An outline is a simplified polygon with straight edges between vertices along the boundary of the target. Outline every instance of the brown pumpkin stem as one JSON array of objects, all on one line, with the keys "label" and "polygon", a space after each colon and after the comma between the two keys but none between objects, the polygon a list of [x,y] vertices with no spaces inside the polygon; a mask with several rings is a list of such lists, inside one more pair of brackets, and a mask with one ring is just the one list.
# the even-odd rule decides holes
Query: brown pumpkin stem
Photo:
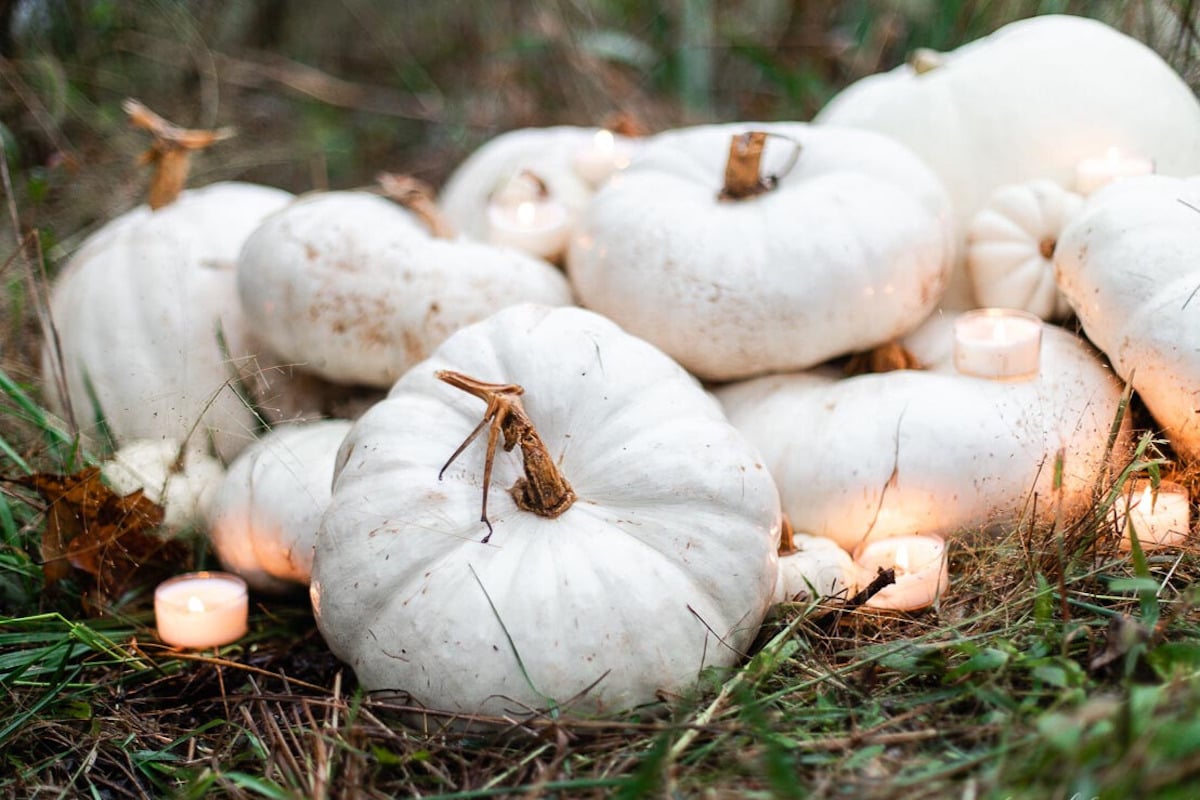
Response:
[{"label": "brown pumpkin stem", "polygon": [[1039,251],[1042,257],[1048,260],[1053,258],[1056,249],[1057,243],[1055,238],[1049,236],[1039,241]]},{"label": "brown pumpkin stem", "polygon": [[895,340],[878,346],[872,350],[854,354],[847,362],[843,371],[847,377],[864,374],[881,373],[899,370],[918,370],[924,368],[912,353]]},{"label": "brown pumpkin stem", "polygon": [[620,111],[606,117],[602,123],[602,127],[617,135],[633,138],[646,136],[650,133],[649,129],[635,113],[628,111]]},{"label": "brown pumpkin stem", "polygon": [[510,451],[519,444],[523,458],[525,475],[516,482],[510,490],[518,508],[549,518],[557,517],[567,510],[577,499],[573,489],[562,475],[523,407],[519,398],[525,391],[520,385],[488,383],[455,371],[442,370],[435,373],[439,379],[485,401],[487,405],[482,421],[458,447],[439,472],[439,480],[449,466],[484,429],[488,427],[488,441],[484,469],[481,519],[489,531],[482,541],[486,543],[494,532],[487,516],[487,500],[496,448],[502,434],[504,451]]},{"label": "brown pumpkin stem", "polygon": [[122,106],[132,125],[152,133],[154,140],[149,149],[142,154],[138,163],[153,165],[148,201],[150,209],[157,209],[172,203],[184,189],[189,170],[192,151],[203,149],[234,134],[232,127],[213,130],[185,129],[169,122],[135,99],[125,99]]},{"label": "brown pumpkin stem", "polygon": [[[799,156],[800,144],[786,137],[761,131],[750,131],[732,137],[725,171],[724,184],[718,196],[718,200],[727,201],[745,200],[773,190],[778,185],[779,179],[793,168]],[[789,140],[794,147],[794,152],[780,174],[765,176],[761,174],[761,163],[768,139],[772,136]]]},{"label": "brown pumpkin stem", "polygon": [[414,177],[384,172],[377,175],[376,180],[386,196],[418,216],[436,239],[453,239],[456,232],[434,201],[435,191],[430,185]]},{"label": "brown pumpkin stem", "polygon": [[780,544],[778,548],[778,555],[783,556],[796,552],[796,548],[794,540],[794,529],[786,512],[782,517]]},{"label": "brown pumpkin stem", "polygon": [[930,48],[916,48],[909,56],[907,61],[917,75],[922,75],[932,71],[942,66],[945,62],[945,57],[939,52]]}]

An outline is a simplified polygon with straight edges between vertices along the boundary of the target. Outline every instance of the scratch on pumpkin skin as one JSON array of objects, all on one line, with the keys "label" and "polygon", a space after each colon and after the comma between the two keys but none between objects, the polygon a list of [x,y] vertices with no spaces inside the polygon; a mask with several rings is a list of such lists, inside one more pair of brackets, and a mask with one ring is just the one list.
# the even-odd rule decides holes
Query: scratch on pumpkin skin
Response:
[{"label": "scratch on pumpkin skin", "polygon": [[888,489],[898,485],[898,474],[900,439],[900,430],[907,407],[898,416],[895,434],[894,445],[893,466],[888,478],[883,487],[871,521],[859,544],[868,539],[878,521]]}]

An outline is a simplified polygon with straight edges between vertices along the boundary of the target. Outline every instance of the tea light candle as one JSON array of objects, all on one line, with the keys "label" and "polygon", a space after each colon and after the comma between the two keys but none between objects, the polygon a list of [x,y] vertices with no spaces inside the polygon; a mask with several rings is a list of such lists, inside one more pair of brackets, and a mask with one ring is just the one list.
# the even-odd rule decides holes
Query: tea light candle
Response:
[{"label": "tea light candle", "polygon": [[954,361],[956,369],[963,374],[998,380],[1022,380],[1036,377],[1040,367],[1040,349],[1043,323],[1036,315],[1016,309],[985,308],[962,313],[955,322],[955,338]]},{"label": "tea light candle", "polygon": [[573,167],[577,175],[593,188],[600,186],[616,171],[625,168],[631,162],[632,150],[625,144],[618,141],[612,132],[606,129],[600,129],[595,134],[590,144],[576,152],[573,159]]},{"label": "tea light candle", "polygon": [[1120,178],[1150,174],[1154,172],[1154,163],[1150,159],[1126,153],[1116,147],[1110,147],[1103,156],[1084,159],[1077,164],[1075,174],[1075,190],[1085,196]]},{"label": "tea light candle", "polygon": [[509,246],[548,260],[554,260],[564,253],[570,233],[569,213],[562,204],[550,198],[522,200],[514,204],[491,202],[486,209],[490,243]]},{"label": "tea light candle", "polygon": [[160,583],[155,592],[155,616],[159,636],[165,643],[179,647],[202,649],[233,642],[245,635],[248,629],[248,598],[246,582],[238,576],[222,572],[196,572],[177,576]]},{"label": "tea light candle", "polygon": [[1118,528],[1120,532],[1120,547],[1124,552],[1131,549],[1129,528],[1131,524],[1141,546],[1145,550],[1184,545],[1190,533],[1190,500],[1186,489],[1181,485],[1168,481],[1160,481],[1156,493],[1149,479],[1142,479],[1135,482],[1130,492],[1117,501]]},{"label": "tea light candle", "polygon": [[892,568],[895,572],[895,583],[882,589],[865,602],[865,606],[878,609],[897,610],[915,610],[931,606],[948,588],[948,565],[944,540],[937,536],[920,534],[875,540],[863,544],[855,551],[855,560],[864,574],[860,582],[865,585],[871,581],[880,569]]}]

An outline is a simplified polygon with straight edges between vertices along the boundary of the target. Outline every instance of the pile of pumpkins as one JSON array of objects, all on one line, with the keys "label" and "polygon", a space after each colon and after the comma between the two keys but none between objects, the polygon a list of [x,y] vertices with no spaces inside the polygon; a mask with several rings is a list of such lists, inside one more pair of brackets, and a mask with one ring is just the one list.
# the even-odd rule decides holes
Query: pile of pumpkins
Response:
[{"label": "pile of pumpkins", "polygon": [[[917,532],[950,536],[1081,518],[1126,454],[1128,421],[1115,430],[1125,381],[1130,379],[1182,460],[1200,457],[1200,302],[1192,257],[1200,245],[1200,156],[1200,103],[1179,77],[1148,48],[1091,19],[1051,15],[1018,22],[949,54],[930,54],[849,87],[811,122],[711,124],[634,139],[566,127],[510,132],[483,146],[454,173],[437,204],[413,182],[388,177],[380,191],[333,191],[296,198],[276,189],[232,183],[185,191],[159,208],[136,208],[88,239],[56,281],[45,353],[46,398],[56,410],[120,446],[105,472],[114,485],[160,493],[179,524],[202,515],[220,560],[264,592],[308,585],[321,634],[366,687],[460,714],[608,713],[690,690],[703,667],[737,664],[773,602],[858,588],[849,553],[868,541]],[[952,327],[958,312],[982,304],[1024,308],[1053,323],[1076,313],[1090,343],[1053,324],[1045,328],[1038,374],[1004,383],[955,371]],[[1074,190],[1076,164],[1115,147],[1153,161],[1158,175],[1118,180],[1084,198]],[[897,342],[919,368],[846,376],[836,360]],[[140,110],[159,165],[175,162],[199,137]],[[523,253],[494,217],[517,210],[515,226],[549,223]],[[789,552],[778,552],[785,515],[797,532]]]}]

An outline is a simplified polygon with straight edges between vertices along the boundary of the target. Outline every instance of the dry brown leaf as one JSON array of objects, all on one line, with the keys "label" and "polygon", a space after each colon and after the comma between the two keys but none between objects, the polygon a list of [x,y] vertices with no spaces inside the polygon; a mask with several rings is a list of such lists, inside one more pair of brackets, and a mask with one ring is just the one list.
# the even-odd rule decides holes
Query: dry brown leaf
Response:
[{"label": "dry brown leaf", "polygon": [[112,600],[134,586],[135,581],[154,574],[177,570],[188,559],[189,550],[180,542],[163,539],[154,533],[163,523],[163,508],[145,497],[141,490],[122,496],[104,486],[99,467],[91,467],[73,474],[37,473],[8,480],[36,491],[46,502],[46,525],[41,547],[46,585],[50,587],[71,573],[72,569],[84,574],[89,582],[84,591],[85,611],[101,614]]}]

